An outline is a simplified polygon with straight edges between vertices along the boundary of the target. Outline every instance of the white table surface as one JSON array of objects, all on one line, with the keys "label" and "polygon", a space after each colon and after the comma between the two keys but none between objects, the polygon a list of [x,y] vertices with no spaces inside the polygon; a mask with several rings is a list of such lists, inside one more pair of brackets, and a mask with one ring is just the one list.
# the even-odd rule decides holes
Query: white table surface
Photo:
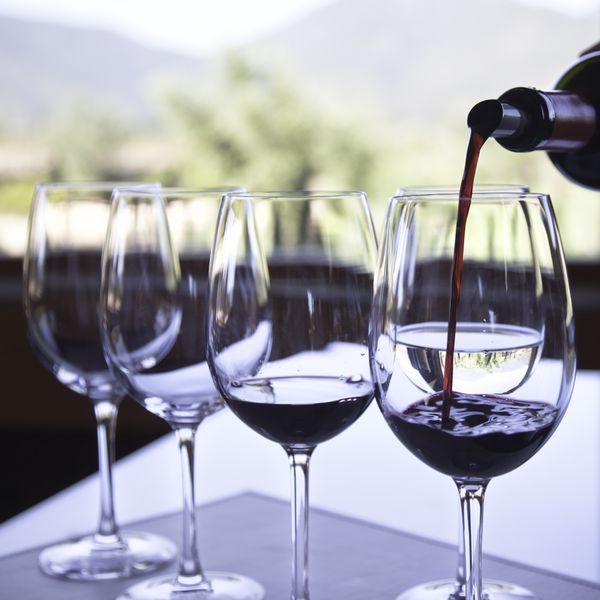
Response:
[{"label": "white table surface", "polygon": [[[542,450],[522,467],[493,481],[487,491],[483,550],[487,553],[590,581],[600,582],[600,372],[580,371],[571,404],[559,428]],[[311,463],[311,505],[453,544],[457,536],[457,493],[450,479],[425,466],[404,449],[385,424],[374,402],[362,418],[344,433],[317,448]],[[289,499],[288,458],[279,446],[260,437],[226,410],[207,419],[198,432],[196,456],[197,500],[200,504],[246,491],[252,491]],[[179,461],[174,436],[167,435],[115,464],[116,514],[121,525],[181,509]],[[92,476],[0,525],[0,555],[5,555],[94,530],[98,514],[98,476]]]}]

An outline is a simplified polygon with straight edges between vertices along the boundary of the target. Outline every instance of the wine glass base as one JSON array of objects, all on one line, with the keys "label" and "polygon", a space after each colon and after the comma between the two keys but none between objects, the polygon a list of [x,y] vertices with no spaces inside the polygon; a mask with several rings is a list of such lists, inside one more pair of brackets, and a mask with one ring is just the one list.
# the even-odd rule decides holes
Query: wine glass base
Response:
[{"label": "wine glass base", "polygon": [[262,600],[265,596],[265,592],[262,586],[253,580],[237,574],[220,572],[210,572],[205,574],[205,580],[201,583],[196,585],[192,583],[187,585],[179,583],[174,574],[153,578],[134,585],[118,596],[116,600],[179,600],[183,598],[187,600]]},{"label": "wine glass base", "polygon": [[41,553],[38,561],[41,571],[50,576],[74,580],[89,581],[123,578],[152,571],[172,561],[178,552],[175,544],[166,538],[143,532],[121,532],[120,537],[109,543],[95,535],[86,536],[76,540],[62,543],[46,548]]},{"label": "wine glass base", "polygon": [[[396,600],[464,600],[464,595],[456,593],[455,580],[442,580],[419,585],[409,589],[398,596]],[[539,600],[537,596],[528,590],[517,585],[510,583],[492,580],[483,580],[483,596],[484,600]]]}]

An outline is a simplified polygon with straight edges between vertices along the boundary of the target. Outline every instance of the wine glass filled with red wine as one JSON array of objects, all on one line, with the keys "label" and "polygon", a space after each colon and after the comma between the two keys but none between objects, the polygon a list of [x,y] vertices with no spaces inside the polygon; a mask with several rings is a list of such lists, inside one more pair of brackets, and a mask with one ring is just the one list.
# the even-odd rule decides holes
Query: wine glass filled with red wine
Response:
[{"label": "wine glass filled with red wine", "polygon": [[172,560],[176,552],[175,545],[167,539],[144,532],[121,531],[117,525],[113,504],[112,468],[115,430],[118,409],[126,391],[110,371],[103,353],[98,321],[98,310],[101,276],[101,253],[109,218],[112,190],[119,183],[101,182],[78,183],[57,182],[36,185],[30,212],[27,249],[24,260],[24,303],[29,341],[41,361],[53,374],[59,382],[92,402],[97,423],[100,493],[100,513],[96,533],[48,547],[41,552],[39,562],[41,570],[48,575],[77,580],[97,580],[129,576],[150,571]]},{"label": "wine glass filled with red wine", "polygon": [[[459,516],[457,544],[457,563],[454,578],[448,578],[427,582],[405,591],[401,596],[402,600],[442,600],[463,598],[465,594],[465,563],[462,515],[459,504]],[[521,586],[511,582],[485,578],[483,582],[483,593],[491,600],[515,600],[534,599],[536,595]],[[403,186],[396,188],[395,196],[410,196],[428,194],[436,194],[441,195],[452,194],[455,199],[460,192],[460,188],[456,184],[448,185]],[[490,194],[507,192],[511,193],[518,192],[524,193],[529,192],[529,187],[522,184],[497,184],[485,183],[475,185],[474,192]]]},{"label": "wine glass filled with red wine", "polygon": [[246,424],[265,437],[281,445],[289,457],[292,476],[292,600],[308,600],[307,544],[308,524],[308,462],[317,445],[336,436],[358,419],[372,400],[373,390],[368,361],[368,333],[373,291],[373,275],[376,256],[376,240],[366,197],[363,193],[304,193],[227,194],[222,205],[211,262],[209,314],[209,362],[214,379],[230,408]]},{"label": "wine glass filled with red wine", "polygon": [[201,564],[196,539],[194,468],[194,443],[197,430],[205,419],[224,408],[224,403],[212,380],[206,360],[206,310],[209,258],[222,194],[235,188],[203,190],[168,188],[149,190],[116,188],[103,255],[100,306],[101,331],[106,356],[118,379],[132,397],[149,411],[165,420],[174,430],[180,451],[183,500],[182,540],[178,571],[135,583],[118,597],[122,600],[262,600],[264,593],[262,586],[250,578],[234,573],[204,570]]},{"label": "wine glass filled with red wine", "polygon": [[[487,597],[482,591],[481,552],[484,493],[491,479],[514,470],[534,455],[553,433],[568,406],[575,375],[575,354],[572,310],[563,254],[550,200],[546,195],[508,192],[474,193],[470,200],[457,194],[431,194],[393,197],[388,204],[376,274],[370,356],[377,401],[387,423],[401,442],[423,462],[453,479],[459,491],[464,528],[465,588],[444,597],[478,600]],[[432,598],[431,591],[417,587],[405,598]]]}]

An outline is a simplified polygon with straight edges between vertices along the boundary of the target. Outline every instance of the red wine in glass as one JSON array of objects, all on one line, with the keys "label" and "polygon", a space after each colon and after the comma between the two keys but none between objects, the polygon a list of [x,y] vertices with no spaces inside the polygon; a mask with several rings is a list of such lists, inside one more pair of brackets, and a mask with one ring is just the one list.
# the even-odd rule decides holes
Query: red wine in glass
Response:
[{"label": "red wine in glass", "polygon": [[[491,478],[517,468],[539,450],[557,426],[570,396],[574,374],[573,325],[563,257],[549,199],[542,195],[502,192],[477,194],[472,191],[473,166],[483,142],[481,135],[474,135],[457,211],[457,195],[436,193],[393,198],[388,207],[377,274],[371,349],[371,371],[376,383],[376,398],[387,422],[402,443],[426,464],[452,477],[459,488],[464,522],[469,525],[464,534],[466,589],[420,586],[402,594],[401,599],[462,597],[478,600],[482,597],[480,562],[481,531],[477,517],[481,514],[484,490]],[[490,588],[489,595],[527,596],[527,592],[512,585],[510,590]]]}]

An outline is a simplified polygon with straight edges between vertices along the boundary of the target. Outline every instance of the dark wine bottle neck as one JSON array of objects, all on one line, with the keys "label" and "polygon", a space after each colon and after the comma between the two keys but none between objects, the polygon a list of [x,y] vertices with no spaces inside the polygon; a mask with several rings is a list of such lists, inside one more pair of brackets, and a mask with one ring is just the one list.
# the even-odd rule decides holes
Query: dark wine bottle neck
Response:
[{"label": "dark wine bottle neck", "polygon": [[527,152],[535,150],[543,150],[553,152],[574,152],[585,148],[594,137],[598,120],[596,110],[592,103],[579,94],[563,91],[541,91],[531,88],[519,87],[507,91],[497,100],[486,100],[475,105],[468,115],[468,124],[471,129],[488,137],[493,137],[506,149],[517,152]]}]

